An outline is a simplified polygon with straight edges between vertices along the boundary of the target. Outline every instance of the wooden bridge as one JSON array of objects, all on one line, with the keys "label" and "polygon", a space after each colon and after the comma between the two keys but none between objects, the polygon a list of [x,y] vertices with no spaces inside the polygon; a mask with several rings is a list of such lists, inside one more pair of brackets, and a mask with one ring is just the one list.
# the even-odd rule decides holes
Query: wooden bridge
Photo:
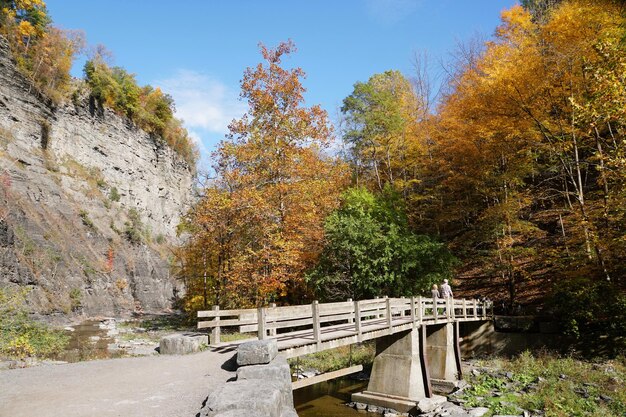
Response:
[{"label": "wooden bridge", "polygon": [[[253,309],[220,310],[216,305],[211,311],[198,312],[199,321],[198,329],[212,328],[210,342],[212,346],[220,346],[220,332],[223,327],[238,327],[240,332],[256,332],[258,339],[275,339],[279,350],[288,358],[376,339],[376,353],[367,390],[352,395],[353,401],[394,409],[404,413],[414,410],[418,401],[426,397],[432,397],[437,390],[443,392],[461,378],[461,355],[459,345],[459,323],[486,321],[493,317],[492,303],[466,299],[395,298],[385,298],[371,300],[351,301],[321,304],[316,301],[309,305],[278,307],[274,305]],[[315,377],[306,382],[293,382],[292,389],[359,371],[363,367],[357,366]]]},{"label": "wooden bridge", "polygon": [[256,309],[221,310],[215,305],[211,311],[198,311],[198,319],[210,318],[206,321],[199,321],[198,329],[211,328],[210,345],[220,346],[221,327],[238,327],[241,333],[256,332],[258,339],[276,338],[279,350],[289,358],[352,344],[418,328],[422,325],[430,325],[459,322],[488,320],[493,314],[491,303],[462,299],[437,299],[417,297],[407,298],[385,298],[329,303],[319,303],[315,301],[309,305],[277,307],[273,305]]}]

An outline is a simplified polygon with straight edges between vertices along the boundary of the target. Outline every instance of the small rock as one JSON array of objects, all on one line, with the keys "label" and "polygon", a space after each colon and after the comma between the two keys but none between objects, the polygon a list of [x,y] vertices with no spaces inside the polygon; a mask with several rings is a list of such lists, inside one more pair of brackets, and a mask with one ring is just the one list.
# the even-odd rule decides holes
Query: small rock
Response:
[{"label": "small rock", "polygon": [[304,371],[300,374],[300,378],[302,379],[307,378],[311,378],[319,374],[319,372],[315,370],[306,370],[308,371]]},{"label": "small rock", "polygon": [[451,400],[454,404],[461,405],[461,406],[467,402],[467,400],[458,398],[454,399]]},{"label": "small rock", "polygon": [[560,373],[559,378],[563,380],[566,379],[567,379],[567,375],[563,374],[561,374]]},{"label": "small rock", "polygon": [[446,398],[438,395],[434,395],[430,398],[425,398],[420,400],[416,405],[417,410],[423,413],[428,413],[435,410],[439,407],[446,402]]},{"label": "small rock", "polygon": [[525,392],[534,391],[538,389],[538,385],[533,383],[530,384],[524,388],[524,390]]},{"label": "small rock", "polygon": [[480,371],[476,369],[472,369],[471,374],[474,376],[478,376],[482,373]]},{"label": "small rock", "polygon": [[380,413],[382,411],[379,406],[371,405],[371,404],[367,406],[367,411],[373,413]]},{"label": "small rock", "polygon": [[609,402],[613,401],[612,397],[602,394],[599,397],[599,399],[605,402]]},{"label": "small rock", "polygon": [[363,404],[363,403],[356,402],[354,408],[357,410],[363,410],[363,411],[367,409],[367,404]]},{"label": "small rock", "polygon": [[473,417],[481,417],[489,412],[489,408],[483,407],[478,407],[470,409],[469,408],[468,413]]},{"label": "small rock", "polygon": [[449,416],[449,417],[456,416],[463,414],[465,414],[465,410],[461,407],[451,402],[446,402],[441,405],[441,409],[439,411],[439,415],[440,417],[444,417]]}]

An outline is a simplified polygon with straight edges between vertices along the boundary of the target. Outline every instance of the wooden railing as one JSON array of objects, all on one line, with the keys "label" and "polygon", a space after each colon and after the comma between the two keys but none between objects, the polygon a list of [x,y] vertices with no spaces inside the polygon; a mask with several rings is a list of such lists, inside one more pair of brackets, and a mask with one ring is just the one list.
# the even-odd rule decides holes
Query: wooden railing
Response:
[{"label": "wooden railing", "polygon": [[358,341],[362,341],[363,327],[370,323],[385,323],[392,334],[394,324],[412,322],[416,325],[423,323],[435,323],[453,321],[484,320],[493,315],[492,303],[461,299],[436,299],[419,297],[403,298],[385,298],[329,303],[319,303],[315,301],[309,305],[277,307],[273,304],[268,307],[262,307],[255,309],[243,309],[221,310],[215,305],[211,311],[198,311],[198,318],[208,318],[212,320],[198,321],[198,329],[212,328],[211,345],[220,344],[221,328],[237,326],[242,333],[256,332],[259,339],[281,336],[305,329],[312,330],[315,342],[319,345],[322,341],[322,329],[343,324],[343,329],[347,325],[352,326]]}]

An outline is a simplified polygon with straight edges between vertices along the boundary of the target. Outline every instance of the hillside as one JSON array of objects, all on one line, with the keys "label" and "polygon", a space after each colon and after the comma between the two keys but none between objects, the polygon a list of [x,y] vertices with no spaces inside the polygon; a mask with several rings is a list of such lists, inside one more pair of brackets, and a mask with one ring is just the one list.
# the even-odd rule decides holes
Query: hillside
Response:
[{"label": "hillside", "polygon": [[192,169],[172,150],[108,109],[99,107],[87,97],[76,97],[73,102],[57,106],[36,92],[32,84],[18,72],[5,38],[0,40],[0,287],[29,288],[28,302],[32,311],[49,317],[82,314],[89,316],[127,314],[135,311],[156,312],[171,308],[179,288],[169,272],[167,243],[176,239],[175,229],[190,197],[193,178]]}]

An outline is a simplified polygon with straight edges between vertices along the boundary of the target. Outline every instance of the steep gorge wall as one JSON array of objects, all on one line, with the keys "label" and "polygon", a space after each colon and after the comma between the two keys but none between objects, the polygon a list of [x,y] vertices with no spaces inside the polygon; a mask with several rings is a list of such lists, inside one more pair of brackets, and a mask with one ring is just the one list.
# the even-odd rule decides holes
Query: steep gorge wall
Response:
[{"label": "steep gorge wall", "polygon": [[[193,176],[188,166],[172,150],[109,110],[100,108],[86,98],[56,107],[40,96],[16,68],[5,40],[0,37],[0,287],[27,287],[31,289],[28,298],[33,311],[46,315],[119,315],[135,311],[156,312],[171,308],[178,286],[170,275],[165,242],[175,240],[175,229],[190,200]],[[142,242],[131,242],[128,238],[130,231],[142,237]]]}]

